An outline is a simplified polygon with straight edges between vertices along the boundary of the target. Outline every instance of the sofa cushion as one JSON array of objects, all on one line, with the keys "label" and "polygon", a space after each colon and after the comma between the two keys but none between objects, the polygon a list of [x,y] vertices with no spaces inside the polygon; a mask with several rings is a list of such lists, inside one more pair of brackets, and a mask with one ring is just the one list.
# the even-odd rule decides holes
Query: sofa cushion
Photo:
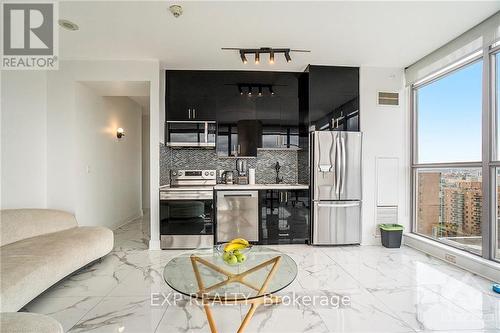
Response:
[{"label": "sofa cushion", "polygon": [[58,321],[48,316],[41,314],[21,312],[15,312],[11,313],[0,313],[0,325],[2,333],[63,333],[63,327]]},{"label": "sofa cushion", "polygon": [[105,227],[76,227],[65,230],[26,239],[1,247],[0,256],[1,263],[0,268],[0,311],[4,312],[17,311],[38,295],[63,278],[91,262],[109,253],[113,247],[113,232]]},{"label": "sofa cushion", "polygon": [[78,223],[73,215],[63,211],[44,209],[9,209],[0,211],[0,247],[23,239],[76,227]]},{"label": "sofa cushion", "polygon": [[0,327],[2,333],[63,333],[63,327],[59,322],[52,318],[41,314],[21,312],[15,312],[11,313],[0,313]]}]

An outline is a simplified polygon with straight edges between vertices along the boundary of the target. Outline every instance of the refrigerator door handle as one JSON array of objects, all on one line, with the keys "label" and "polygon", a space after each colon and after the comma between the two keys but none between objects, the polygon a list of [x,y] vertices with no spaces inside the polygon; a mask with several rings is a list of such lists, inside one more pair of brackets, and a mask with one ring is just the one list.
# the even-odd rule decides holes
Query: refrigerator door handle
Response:
[{"label": "refrigerator door handle", "polygon": [[350,203],[338,204],[328,204],[318,203],[317,206],[320,207],[337,208],[355,207],[359,206],[361,204],[358,202],[354,203]]},{"label": "refrigerator door handle", "polygon": [[346,173],[346,152],[345,139],[342,135],[341,140],[341,146],[342,156],[341,163],[342,175],[341,184],[340,193],[343,193],[344,192],[344,188]]},{"label": "refrigerator door handle", "polygon": [[336,179],[335,188],[335,193],[340,196],[340,176],[341,178],[340,170],[341,166],[340,153],[340,141],[337,136],[335,143],[335,181]]}]

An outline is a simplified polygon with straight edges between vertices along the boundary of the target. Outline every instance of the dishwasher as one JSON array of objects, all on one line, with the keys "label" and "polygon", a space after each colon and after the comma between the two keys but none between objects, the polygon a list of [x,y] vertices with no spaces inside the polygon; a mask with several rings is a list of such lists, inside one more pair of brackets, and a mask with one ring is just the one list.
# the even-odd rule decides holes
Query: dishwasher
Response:
[{"label": "dishwasher", "polygon": [[258,242],[258,191],[217,191],[217,208],[216,241],[219,243],[227,242],[235,238],[243,238],[251,242]]}]

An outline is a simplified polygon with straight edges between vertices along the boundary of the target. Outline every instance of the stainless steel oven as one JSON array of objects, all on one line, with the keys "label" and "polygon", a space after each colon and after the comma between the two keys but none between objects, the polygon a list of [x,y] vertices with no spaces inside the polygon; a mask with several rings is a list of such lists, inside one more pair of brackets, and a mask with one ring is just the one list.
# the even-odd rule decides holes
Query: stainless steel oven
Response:
[{"label": "stainless steel oven", "polygon": [[216,183],[216,174],[215,170],[172,170],[170,174],[170,185],[160,189],[160,235],[162,249],[210,247],[214,244],[213,193],[213,187]]}]

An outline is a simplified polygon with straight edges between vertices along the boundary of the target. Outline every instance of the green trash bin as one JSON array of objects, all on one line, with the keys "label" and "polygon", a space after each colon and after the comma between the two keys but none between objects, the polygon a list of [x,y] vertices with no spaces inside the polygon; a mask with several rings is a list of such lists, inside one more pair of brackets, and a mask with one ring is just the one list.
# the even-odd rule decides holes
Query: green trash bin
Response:
[{"label": "green trash bin", "polygon": [[402,236],[403,230],[403,226],[398,224],[380,224],[379,226],[381,233],[381,237],[382,245],[387,248],[399,248],[401,245]]}]

